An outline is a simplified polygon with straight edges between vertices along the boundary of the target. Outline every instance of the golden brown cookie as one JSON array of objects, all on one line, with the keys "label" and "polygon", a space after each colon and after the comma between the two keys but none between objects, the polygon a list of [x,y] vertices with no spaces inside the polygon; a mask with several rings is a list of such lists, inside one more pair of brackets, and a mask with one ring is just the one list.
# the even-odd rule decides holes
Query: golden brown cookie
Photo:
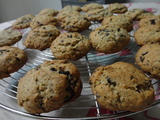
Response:
[{"label": "golden brown cookie", "polygon": [[113,16],[104,18],[103,22],[102,20],[102,25],[105,25],[103,26],[111,24],[114,26],[120,27],[124,28],[129,32],[133,30],[133,24],[132,19],[131,19],[128,17],[124,15],[116,15],[118,16]]},{"label": "golden brown cookie", "polygon": [[36,28],[28,33],[27,37],[24,42],[24,45],[28,48],[36,49],[41,50],[45,50],[45,49],[50,47],[51,43],[55,40],[58,35],[59,37],[60,32],[55,26],[51,25],[44,25],[46,26],[41,26]]},{"label": "golden brown cookie", "polygon": [[95,49],[100,52],[107,53],[113,53],[121,51],[125,46],[127,46],[130,40],[130,37],[126,29],[117,27],[106,27],[108,28],[100,29],[96,29],[90,33],[90,40],[93,47]]},{"label": "golden brown cookie", "polygon": [[135,57],[135,61],[137,65],[139,65],[142,70],[146,72],[146,73],[152,77],[160,80],[160,71],[159,73],[160,69],[160,45],[156,44],[147,44],[143,46],[138,50],[138,51]]},{"label": "golden brown cookie", "polygon": [[21,29],[29,27],[32,20],[35,16],[31,14],[27,14],[29,15],[25,15],[18,18],[16,20],[12,25],[12,28],[17,29]]},{"label": "golden brown cookie", "polygon": [[156,25],[149,25],[151,26],[147,26],[139,28],[134,34],[135,39],[138,45],[143,46],[145,44],[151,44],[156,43],[160,44],[160,26]]},{"label": "golden brown cookie", "polygon": [[37,15],[32,21],[30,24],[30,26],[33,30],[34,29],[37,27],[50,24],[53,25],[57,25],[57,19],[55,17],[46,15]]},{"label": "golden brown cookie", "polygon": [[51,61],[46,61],[42,64],[27,72],[25,76],[20,79],[18,84],[17,97],[18,104],[23,107],[24,107],[24,109],[30,113],[38,114],[43,113],[44,113],[59,109],[66,104],[71,102],[75,100],[80,96],[82,88],[82,83],[80,78],[80,74],[76,66],[73,64],[65,60],[55,60]]},{"label": "golden brown cookie", "polygon": [[94,95],[95,95],[98,102],[100,106],[109,110],[116,111],[133,111],[131,112],[139,111],[143,110],[148,107],[151,106],[155,99],[154,90],[153,86],[150,79],[144,75],[144,73],[132,65],[128,63],[122,62],[118,62],[111,65],[98,67],[93,73],[90,78],[89,82],[91,86]]},{"label": "golden brown cookie", "polygon": [[22,50],[16,47],[6,46],[2,47],[0,47],[0,79],[7,77],[9,77],[11,73],[18,71],[27,61],[27,57],[26,53]]},{"label": "golden brown cookie", "polygon": [[62,11],[66,11],[73,10],[80,12],[82,10],[80,6],[72,5],[68,5],[64,7],[60,12]]},{"label": "golden brown cookie", "polygon": [[44,9],[40,11],[38,15],[42,15],[55,16],[58,14],[58,11],[50,8],[46,8],[48,9]]},{"label": "golden brown cookie", "polygon": [[90,50],[91,49],[91,45],[89,41],[89,39],[82,35],[76,32],[72,33],[61,33],[52,43],[51,48],[50,46],[52,54],[57,58],[64,59],[76,60],[81,58],[87,54]]},{"label": "golden brown cookie", "polygon": [[125,5],[118,3],[112,3],[111,5],[110,3],[108,7],[107,7],[109,11],[113,12],[114,13],[125,13],[128,9]]},{"label": "golden brown cookie", "polygon": [[85,15],[86,18],[91,21],[101,21],[106,17],[112,16],[114,14],[107,9],[93,9],[95,10],[88,11]]},{"label": "golden brown cookie", "polygon": [[22,36],[21,32],[17,30],[9,28],[10,29],[0,31],[0,47],[4,46],[8,46],[12,45],[21,40]]},{"label": "golden brown cookie", "polygon": [[139,25],[141,27],[152,25],[160,25],[160,15],[158,16],[154,16],[145,18],[140,20]]},{"label": "golden brown cookie", "polygon": [[97,9],[103,9],[103,6],[101,4],[95,3],[88,3],[90,4],[86,4],[82,7],[82,11],[86,12],[91,11]]}]

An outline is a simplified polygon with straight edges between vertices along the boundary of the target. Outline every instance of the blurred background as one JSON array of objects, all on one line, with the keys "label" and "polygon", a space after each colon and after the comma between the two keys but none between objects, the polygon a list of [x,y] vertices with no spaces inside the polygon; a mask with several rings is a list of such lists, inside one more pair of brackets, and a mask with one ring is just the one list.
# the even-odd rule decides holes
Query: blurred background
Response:
[{"label": "blurred background", "polygon": [[160,2],[160,0],[0,0],[0,23],[3,22],[12,20],[17,18],[23,15],[28,14],[36,14],[41,10],[45,8],[53,8],[57,10],[59,10],[63,7],[67,5],[76,5],[83,6],[83,5],[88,3],[95,2],[102,4],[116,3],[117,2],[121,3],[136,2]]}]

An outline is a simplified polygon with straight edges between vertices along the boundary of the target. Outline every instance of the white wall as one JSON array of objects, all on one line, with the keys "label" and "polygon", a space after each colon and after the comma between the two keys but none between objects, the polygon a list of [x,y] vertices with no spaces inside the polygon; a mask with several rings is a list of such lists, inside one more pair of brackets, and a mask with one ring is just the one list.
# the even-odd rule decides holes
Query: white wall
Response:
[{"label": "white wall", "polygon": [[6,21],[12,20],[17,18],[23,15],[28,14],[36,14],[41,10],[45,8],[55,8],[53,9],[60,10],[62,8],[61,1],[62,0],[0,0],[0,23]]}]

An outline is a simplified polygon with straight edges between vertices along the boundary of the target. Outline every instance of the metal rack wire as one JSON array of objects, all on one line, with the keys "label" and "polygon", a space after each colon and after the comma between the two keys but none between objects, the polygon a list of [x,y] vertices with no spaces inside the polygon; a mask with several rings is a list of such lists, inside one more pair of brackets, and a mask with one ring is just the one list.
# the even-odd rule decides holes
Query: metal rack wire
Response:
[{"label": "metal rack wire", "polygon": [[[139,112],[128,112],[120,111],[116,112],[112,111],[111,113],[105,113],[105,114],[101,112],[101,108],[98,104],[95,97],[92,92],[90,86],[88,82],[88,80],[94,70],[99,66],[104,65],[108,65],[118,61],[122,61],[132,63],[134,63],[134,56],[136,52],[139,48],[135,42],[134,38],[131,35],[131,40],[129,44],[125,49],[130,50],[130,54],[121,55],[123,52],[123,50],[119,52],[112,54],[108,54],[108,55],[101,53],[97,53],[97,52],[93,50],[84,57],[77,61],[70,61],[77,66],[80,72],[82,81],[83,83],[83,87],[81,95],[77,100],[64,106],[60,109],[49,113],[39,114],[41,115],[27,113],[23,108],[19,107],[16,100],[17,88],[18,80],[25,75],[26,72],[31,69],[47,60],[51,60],[56,59],[52,55],[49,49],[42,51],[35,50],[31,49],[26,49],[23,45],[23,39],[14,46],[16,46],[22,49],[27,53],[28,57],[29,58],[27,63],[18,71],[10,75],[10,77],[0,80],[0,107],[11,112],[24,116],[41,119],[55,119],[59,118],[66,119],[87,119],[108,118],[108,119],[115,118],[113,119],[131,115],[133,114],[137,114]],[[80,116],[79,112],[83,111],[87,111],[85,113],[89,110],[91,110],[91,109],[95,111],[95,115],[86,117],[86,114],[82,115],[82,113]],[[149,109],[154,106],[160,103],[160,99],[157,99]],[[155,80],[153,83],[154,86],[158,86],[159,82]],[[26,37],[27,32],[26,32],[23,37]],[[159,93],[155,92],[157,96],[159,95]],[[155,90],[156,91],[157,87],[155,87]]]}]

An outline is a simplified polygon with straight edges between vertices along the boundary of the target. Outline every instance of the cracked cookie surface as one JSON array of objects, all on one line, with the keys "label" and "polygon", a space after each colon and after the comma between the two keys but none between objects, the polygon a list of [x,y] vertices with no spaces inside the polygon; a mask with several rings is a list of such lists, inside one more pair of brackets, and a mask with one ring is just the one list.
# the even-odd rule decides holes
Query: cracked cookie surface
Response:
[{"label": "cracked cookie surface", "polygon": [[49,9],[44,9],[40,11],[38,15],[42,15],[55,16],[58,14],[58,11],[54,9],[48,8]]},{"label": "cracked cookie surface", "polygon": [[27,37],[24,42],[24,45],[28,48],[36,49],[41,50],[43,50],[50,47],[51,44],[56,38],[60,33],[60,32],[55,26],[51,25],[43,25],[45,26],[41,26],[36,28],[28,33]]},{"label": "cracked cookie surface", "polygon": [[89,82],[91,86],[92,90],[92,91],[96,97],[97,100],[101,107],[103,107],[109,110],[116,111],[139,111],[144,109],[150,106],[154,101],[154,97],[155,97],[154,93],[154,89],[150,79],[144,75],[144,73],[132,65],[128,63],[120,62],[118,62],[111,65],[98,67],[93,73],[91,77]]},{"label": "cracked cookie surface", "polygon": [[134,36],[136,41],[138,45],[142,46],[146,44],[152,44],[157,43],[155,44],[160,44],[160,26],[156,25],[149,25],[151,26],[147,26],[139,28],[136,32],[135,30]]},{"label": "cracked cookie surface", "polygon": [[52,61],[46,61],[40,65],[27,72],[25,76],[21,78],[18,84],[17,98],[18,102],[19,105],[25,108],[25,110],[31,113],[38,113],[36,114],[44,113],[59,109],[60,108],[64,105],[73,101],[79,97],[81,93],[82,87],[82,83],[80,78],[80,74],[76,66],[73,64],[65,60],[54,60]]},{"label": "cracked cookie surface", "polygon": [[82,11],[86,12],[91,11],[97,9],[103,9],[103,6],[101,4],[95,3],[90,3],[88,4],[87,4],[82,7]]},{"label": "cracked cookie surface", "polygon": [[129,44],[130,38],[130,37],[126,29],[117,27],[111,28],[113,27],[106,27],[108,28],[100,29],[96,29],[90,33],[90,40],[93,47],[94,48],[98,51],[100,52],[107,53],[113,53],[118,52],[123,49],[123,48]]},{"label": "cracked cookie surface", "polygon": [[137,65],[139,65],[141,69],[147,73],[148,75],[152,77],[160,80],[160,71],[159,73],[160,69],[160,45],[156,44],[147,44],[143,46],[142,46],[138,51],[135,57],[135,61]]},{"label": "cracked cookie surface", "polygon": [[26,53],[22,50],[16,47],[6,46],[2,47],[0,47],[0,79],[7,77],[9,77],[10,74],[17,71],[18,70],[27,62],[27,57]]},{"label": "cracked cookie surface", "polygon": [[91,45],[89,39],[79,33],[75,32],[73,33],[61,33],[52,43],[50,49],[51,47],[51,51],[53,55],[57,58],[64,59],[76,60],[81,58],[87,54],[90,50],[91,49]]}]

